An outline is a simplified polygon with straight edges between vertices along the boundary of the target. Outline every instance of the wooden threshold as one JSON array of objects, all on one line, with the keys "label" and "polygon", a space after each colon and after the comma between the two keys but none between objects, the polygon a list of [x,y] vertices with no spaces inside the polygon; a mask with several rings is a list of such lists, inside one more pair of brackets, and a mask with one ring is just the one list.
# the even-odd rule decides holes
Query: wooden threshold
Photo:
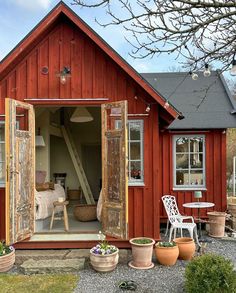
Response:
[{"label": "wooden threshold", "polygon": [[[83,241],[40,241],[42,242],[36,241],[28,241],[26,240],[21,242],[14,244],[14,248],[17,249],[89,249],[96,245],[98,242],[97,240]],[[107,240],[108,240],[110,244],[114,245],[120,249],[131,248],[131,246],[129,242],[129,240],[123,240],[111,238],[108,237]],[[159,241],[160,239],[160,235],[158,239],[154,239],[155,241]]]}]

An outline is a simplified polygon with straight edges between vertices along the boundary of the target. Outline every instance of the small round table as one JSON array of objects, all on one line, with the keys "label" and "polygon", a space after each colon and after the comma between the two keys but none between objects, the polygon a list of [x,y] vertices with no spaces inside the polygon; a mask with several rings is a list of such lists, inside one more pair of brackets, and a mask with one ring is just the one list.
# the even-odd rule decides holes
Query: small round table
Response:
[{"label": "small round table", "polygon": [[200,212],[200,209],[203,208],[209,208],[214,206],[215,205],[214,203],[206,202],[199,202],[201,201],[197,202],[185,203],[184,202],[183,207],[188,208],[197,208],[198,210],[198,214],[199,230],[199,237],[200,239],[202,235],[201,230]]}]

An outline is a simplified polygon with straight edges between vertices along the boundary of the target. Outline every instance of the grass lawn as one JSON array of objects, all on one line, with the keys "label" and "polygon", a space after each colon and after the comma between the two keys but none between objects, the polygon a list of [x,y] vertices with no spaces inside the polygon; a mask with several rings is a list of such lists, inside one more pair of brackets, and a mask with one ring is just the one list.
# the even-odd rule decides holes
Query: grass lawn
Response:
[{"label": "grass lawn", "polygon": [[55,274],[33,275],[28,276],[26,275],[18,275],[0,274],[0,293],[24,293],[28,292],[47,293],[71,293],[75,288],[79,279],[78,275],[70,274]]}]

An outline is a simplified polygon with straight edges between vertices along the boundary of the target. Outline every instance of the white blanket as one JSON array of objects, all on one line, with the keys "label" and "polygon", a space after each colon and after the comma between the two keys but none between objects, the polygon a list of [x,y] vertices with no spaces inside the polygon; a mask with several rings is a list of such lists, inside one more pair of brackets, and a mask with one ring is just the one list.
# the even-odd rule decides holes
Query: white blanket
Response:
[{"label": "white blanket", "polygon": [[[35,194],[36,214],[36,220],[43,219],[44,219],[52,215],[53,207],[53,202],[58,200],[59,197],[63,197],[65,200],[65,191],[63,187],[59,184],[55,184],[55,189],[53,190],[41,191],[39,192],[35,190]],[[61,211],[63,207],[57,207],[57,212]]]}]

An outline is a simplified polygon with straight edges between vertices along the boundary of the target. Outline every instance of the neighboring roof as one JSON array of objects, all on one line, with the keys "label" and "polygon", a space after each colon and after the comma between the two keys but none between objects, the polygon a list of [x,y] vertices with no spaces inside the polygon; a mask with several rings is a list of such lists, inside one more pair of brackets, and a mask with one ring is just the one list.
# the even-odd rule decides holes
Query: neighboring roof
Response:
[{"label": "neighboring roof", "polygon": [[153,89],[147,81],[131,66],[116,52],[90,27],[71,9],[62,1],[56,5],[36,27],[0,62],[0,79],[3,78],[12,67],[24,57],[24,54],[28,53],[31,47],[36,43],[38,39],[44,35],[47,31],[57,20],[62,14],[64,15],[74,23],[80,29],[94,42],[119,66],[136,82],[139,84],[142,89],[146,92],[169,113],[170,117],[177,118],[182,115],[177,109],[170,104],[170,107],[166,108],[164,106],[166,102],[165,98],[161,96],[157,90]]},{"label": "neighboring roof", "polygon": [[167,129],[206,129],[229,128],[236,128],[236,115],[232,113],[236,112],[236,102],[231,95],[224,79],[217,71],[213,71],[210,77],[204,77],[202,72],[198,72],[198,80],[192,80],[191,76],[187,73],[145,73],[141,75],[168,100],[183,113],[184,119],[182,120],[174,120]]}]

